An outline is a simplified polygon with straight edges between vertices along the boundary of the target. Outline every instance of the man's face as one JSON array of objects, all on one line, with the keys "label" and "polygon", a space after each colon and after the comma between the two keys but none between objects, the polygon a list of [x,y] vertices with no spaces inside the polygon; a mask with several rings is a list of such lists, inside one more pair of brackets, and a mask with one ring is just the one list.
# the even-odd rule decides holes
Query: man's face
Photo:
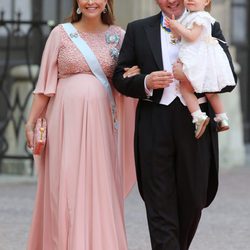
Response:
[{"label": "man's face", "polygon": [[183,13],[185,8],[184,5],[183,0],[156,0],[157,3],[162,11],[170,18],[171,18],[173,14],[174,14],[176,18],[179,18],[182,14]]}]

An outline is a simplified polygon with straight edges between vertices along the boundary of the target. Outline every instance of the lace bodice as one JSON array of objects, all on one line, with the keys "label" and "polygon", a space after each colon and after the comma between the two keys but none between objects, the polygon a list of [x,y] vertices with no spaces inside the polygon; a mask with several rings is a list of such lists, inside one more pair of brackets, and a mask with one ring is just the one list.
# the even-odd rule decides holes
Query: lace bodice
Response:
[{"label": "lace bodice", "polygon": [[[51,32],[46,43],[42,58],[39,76],[34,93],[42,93],[49,96],[55,95],[59,78],[66,78],[75,74],[83,73],[92,74],[82,54],[68,36],[62,25],[57,25]],[[97,33],[85,33],[83,32],[79,33],[92,50],[97,58],[107,78],[111,79],[116,63],[116,62],[125,32],[119,27],[112,24],[105,32]]]},{"label": "lace bodice", "polygon": [[[108,78],[112,77],[117,57],[121,44],[123,38],[124,32],[120,27],[112,25],[108,29],[107,31],[99,33],[91,33],[79,32],[80,36],[84,39],[93,51],[102,67],[104,72]],[[85,73],[92,74],[89,67],[80,51],[76,47],[70,39],[67,34],[64,30],[62,25],[60,25],[55,28],[55,32],[60,36],[60,41],[58,51],[58,78],[64,78],[70,75],[78,73]],[[114,35],[115,35],[116,41],[111,41]]]}]

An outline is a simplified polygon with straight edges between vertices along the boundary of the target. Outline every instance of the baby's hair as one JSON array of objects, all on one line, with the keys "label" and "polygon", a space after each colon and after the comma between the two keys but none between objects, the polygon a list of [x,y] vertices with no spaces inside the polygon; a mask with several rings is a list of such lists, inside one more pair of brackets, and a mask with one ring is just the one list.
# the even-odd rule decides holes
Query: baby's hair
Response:
[{"label": "baby's hair", "polygon": [[211,4],[212,0],[210,0],[209,4],[205,7],[205,11],[210,12],[211,11],[211,7],[212,3]]}]

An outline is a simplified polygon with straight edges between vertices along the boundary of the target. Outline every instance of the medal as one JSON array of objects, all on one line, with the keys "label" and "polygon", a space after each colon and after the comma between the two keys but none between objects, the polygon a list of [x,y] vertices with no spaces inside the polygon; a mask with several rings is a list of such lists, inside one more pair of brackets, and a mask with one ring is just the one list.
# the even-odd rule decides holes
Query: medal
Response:
[{"label": "medal", "polygon": [[178,41],[178,40],[171,32],[170,37],[170,43],[174,45],[176,45]]}]

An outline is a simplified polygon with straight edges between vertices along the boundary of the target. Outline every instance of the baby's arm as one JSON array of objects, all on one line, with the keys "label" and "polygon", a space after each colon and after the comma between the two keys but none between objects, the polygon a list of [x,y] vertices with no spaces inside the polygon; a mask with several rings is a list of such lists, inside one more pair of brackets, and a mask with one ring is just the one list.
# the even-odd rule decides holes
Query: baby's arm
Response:
[{"label": "baby's arm", "polygon": [[181,36],[181,38],[186,40],[189,42],[193,42],[197,40],[200,35],[202,31],[203,27],[202,25],[197,25],[199,24],[194,23],[192,29],[188,29],[181,24],[177,21],[174,19],[167,19],[166,21],[166,25],[175,33]]}]

